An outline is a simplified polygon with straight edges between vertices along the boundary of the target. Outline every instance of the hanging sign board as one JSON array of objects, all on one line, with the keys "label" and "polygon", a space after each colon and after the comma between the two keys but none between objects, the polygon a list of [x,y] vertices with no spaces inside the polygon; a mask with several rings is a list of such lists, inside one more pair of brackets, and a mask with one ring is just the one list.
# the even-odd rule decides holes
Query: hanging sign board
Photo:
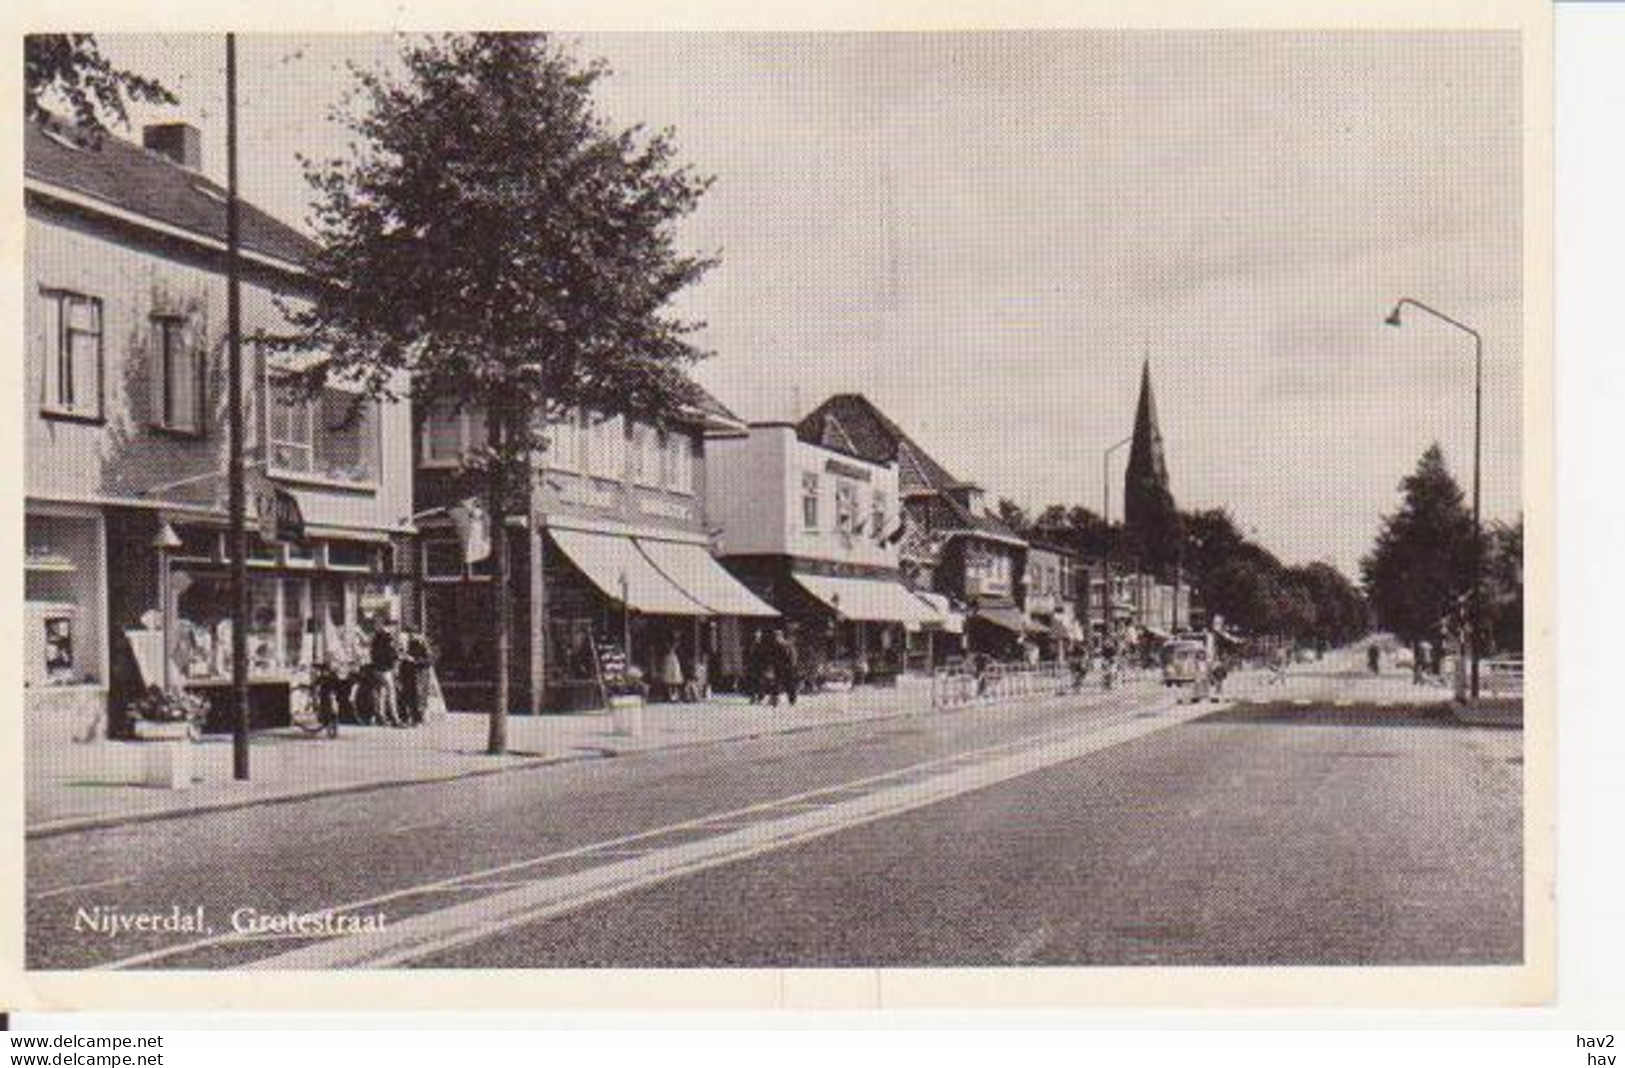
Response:
[{"label": "hanging sign board", "polygon": [[275,484],[260,470],[252,469],[245,474],[245,486],[250,507],[257,523],[260,536],[267,542],[303,541],[305,537],[305,525],[298,501],[291,492]]}]

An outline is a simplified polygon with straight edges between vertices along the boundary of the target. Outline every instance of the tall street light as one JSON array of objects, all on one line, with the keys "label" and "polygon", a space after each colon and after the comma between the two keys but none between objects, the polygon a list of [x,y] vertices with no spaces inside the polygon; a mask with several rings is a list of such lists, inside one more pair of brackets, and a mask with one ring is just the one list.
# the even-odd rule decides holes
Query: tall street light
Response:
[{"label": "tall street light", "polygon": [[1109,640],[1112,634],[1113,626],[1112,610],[1113,602],[1111,583],[1111,538],[1109,526],[1110,474],[1110,459],[1111,455],[1134,440],[1131,435],[1103,450],[1102,468],[1103,472],[1103,501],[1102,518],[1105,528],[1106,544],[1103,556],[1103,616],[1104,636]]},{"label": "tall street light", "polygon": [[1483,535],[1481,513],[1481,460],[1483,388],[1482,377],[1483,341],[1478,331],[1426,304],[1409,297],[1401,297],[1385,321],[1387,325],[1399,328],[1402,324],[1402,309],[1408,305],[1437,319],[1470,336],[1474,341],[1475,371],[1474,435],[1472,505],[1474,532],[1473,567],[1469,629],[1470,663],[1470,696],[1475,702],[1479,695],[1479,662]]}]

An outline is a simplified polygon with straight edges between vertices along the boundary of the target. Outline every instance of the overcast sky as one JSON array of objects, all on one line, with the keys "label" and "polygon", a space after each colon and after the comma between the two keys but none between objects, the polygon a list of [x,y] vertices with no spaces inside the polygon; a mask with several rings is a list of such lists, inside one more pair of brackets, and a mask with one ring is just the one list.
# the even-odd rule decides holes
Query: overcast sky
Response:
[{"label": "overcast sky", "polygon": [[[1141,360],[1150,354],[1175,498],[1185,507],[1223,506],[1289,563],[1326,558],[1353,575],[1382,515],[1397,504],[1396,483],[1436,438],[1466,489],[1471,475],[1472,346],[1468,337],[1417,315],[1398,331],[1382,325],[1395,297],[1412,295],[1480,329],[1486,341],[1484,509],[1490,518],[1518,513],[1521,236],[1519,61],[1515,34],[1116,32],[920,35],[582,35],[569,38],[615,67],[602,104],[617,120],[675,127],[684,158],[719,180],[684,232],[692,248],[720,250],[724,263],[682,302],[684,313],[708,321],[700,380],[746,419],[785,418],[840,390],[865,391],[950,469],[1026,506],[1060,501],[1101,508],[1101,450],[1129,433]],[[388,63],[397,46],[390,37],[240,38],[243,195],[295,224],[304,219],[309,198],[294,154],[335,155],[345,142],[325,116],[350,83],[345,62]],[[179,109],[138,109],[137,122],[183,116],[205,129],[206,170],[223,173],[223,46],[219,38],[102,38],[118,62],[160,76],[183,97]],[[1114,457],[1112,508],[1118,514],[1123,452]]]}]

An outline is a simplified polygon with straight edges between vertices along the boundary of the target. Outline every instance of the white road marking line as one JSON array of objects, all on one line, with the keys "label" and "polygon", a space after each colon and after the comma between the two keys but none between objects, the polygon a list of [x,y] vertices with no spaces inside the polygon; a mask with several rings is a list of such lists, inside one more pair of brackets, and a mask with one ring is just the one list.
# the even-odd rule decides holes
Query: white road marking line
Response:
[{"label": "white road marking line", "polygon": [[[1126,711],[1098,720],[1091,720],[1036,736],[1004,742],[968,752],[963,752],[849,781],[701,817],[645,831],[412,886],[350,902],[309,909],[302,915],[315,916],[373,910],[392,902],[442,890],[453,890],[470,881],[508,875],[561,861],[628,846],[684,830],[706,828],[720,822],[750,816],[763,816],[783,806],[818,796],[837,794],[966,761],[979,755],[990,756],[1077,735],[1079,727],[1106,727],[1130,721],[1145,722],[1142,709]],[[92,970],[119,970],[138,967],[241,939],[234,933],[218,935],[154,950],[97,965]],[[758,819],[743,833],[755,835],[762,824]]]},{"label": "white road marking line", "polygon": [[244,965],[250,969],[392,968],[487,939],[507,930],[559,916],[594,903],[681,877],[740,861],[923,808],[1067,762],[1160,731],[1206,714],[1206,709],[1179,710],[1153,721],[1137,719],[992,759],[982,765],[945,772],[921,783],[878,788],[874,793],[816,811],[785,816],[750,829],[723,833],[635,858],[556,877],[538,879],[530,885],[413,917],[374,933],[347,935]]},{"label": "white road marking line", "polygon": [[81,891],[87,891],[126,884],[132,881],[132,877],[122,877],[60,887],[28,895],[35,900],[42,900]]},{"label": "white road marking line", "polygon": [[424,830],[445,825],[447,821],[443,819],[434,820],[404,825],[388,829],[387,834],[392,836]]}]

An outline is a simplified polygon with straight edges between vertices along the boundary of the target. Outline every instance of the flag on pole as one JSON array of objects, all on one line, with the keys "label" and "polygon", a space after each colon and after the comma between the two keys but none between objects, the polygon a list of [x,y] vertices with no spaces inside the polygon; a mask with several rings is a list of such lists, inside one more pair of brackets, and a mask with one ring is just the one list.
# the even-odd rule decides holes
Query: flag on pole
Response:
[{"label": "flag on pole", "polygon": [[471,565],[490,557],[492,549],[489,517],[481,501],[477,498],[468,498],[449,508],[448,513],[456,528],[458,537],[463,547],[465,562]]}]

